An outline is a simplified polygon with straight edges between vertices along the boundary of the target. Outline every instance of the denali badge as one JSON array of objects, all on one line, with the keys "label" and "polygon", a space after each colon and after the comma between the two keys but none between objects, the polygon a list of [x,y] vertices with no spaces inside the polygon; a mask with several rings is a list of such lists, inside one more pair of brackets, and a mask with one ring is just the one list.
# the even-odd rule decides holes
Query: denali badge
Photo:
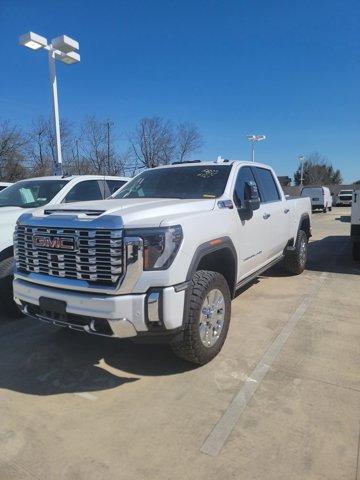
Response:
[{"label": "denali badge", "polygon": [[75,251],[75,239],[72,237],[45,236],[38,236],[34,235],[33,238],[33,245],[36,247],[51,249],[66,250]]}]

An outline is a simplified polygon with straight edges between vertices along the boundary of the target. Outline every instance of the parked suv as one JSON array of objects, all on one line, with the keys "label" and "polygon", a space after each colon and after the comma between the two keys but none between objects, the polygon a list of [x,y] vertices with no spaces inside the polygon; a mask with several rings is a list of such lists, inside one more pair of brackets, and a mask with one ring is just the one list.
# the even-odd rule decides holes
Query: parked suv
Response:
[{"label": "parked suv", "polygon": [[308,198],[286,199],[275,174],[269,166],[257,163],[219,161],[215,162],[188,163],[151,169],[141,173],[120,190],[112,200],[46,207],[24,215],[18,221],[15,237],[16,267],[14,285],[15,301],[25,314],[49,323],[98,335],[156,341],[168,341],[177,355],[198,365],[208,362],[220,351],[228,332],[231,313],[231,301],[238,289],[278,262],[283,261],[285,270],[291,274],[300,274],[305,267],[310,229],[311,204]]},{"label": "parked suv", "polygon": [[353,192],[353,190],[341,190],[338,195],[337,205],[342,206],[351,206],[352,202]]},{"label": "parked suv", "polygon": [[39,207],[48,206],[53,204],[68,203],[83,200],[101,200],[108,197],[126,183],[129,179],[125,177],[89,175],[91,176],[79,176],[63,177],[55,176],[34,178],[21,181],[8,187],[0,192],[0,299],[3,309],[7,314],[15,316],[20,313],[12,299],[13,238],[16,221],[24,211],[30,212]]}]

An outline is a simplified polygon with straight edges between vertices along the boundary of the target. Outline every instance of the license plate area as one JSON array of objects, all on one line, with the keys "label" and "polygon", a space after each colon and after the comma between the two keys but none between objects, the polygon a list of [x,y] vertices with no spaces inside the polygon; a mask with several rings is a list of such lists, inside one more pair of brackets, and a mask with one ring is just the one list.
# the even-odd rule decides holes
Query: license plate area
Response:
[{"label": "license plate area", "polygon": [[44,297],[39,297],[39,308],[42,314],[51,318],[56,318],[61,319],[66,317],[66,311],[67,303],[61,300]]}]

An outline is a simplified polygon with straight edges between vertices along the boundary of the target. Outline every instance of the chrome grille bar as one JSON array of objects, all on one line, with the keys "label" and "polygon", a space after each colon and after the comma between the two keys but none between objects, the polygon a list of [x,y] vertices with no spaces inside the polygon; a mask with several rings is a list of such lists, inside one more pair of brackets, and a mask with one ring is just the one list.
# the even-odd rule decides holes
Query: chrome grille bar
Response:
[{"label": "chrome grille bar", "polygon": [[[55,277],[75,279],[88,281],[95,285],[107,285],[112,286],[118,282],[123,273],[124,265],[123,230],[64,228],[31,226],[19,224],[16,228],[14,239],[14,251],[17,271],[27,273],[36,273]],[[33,236],[50,237],[73,238],[75,243],[75,251],[67,251],[35,245],[33,241]]]}]

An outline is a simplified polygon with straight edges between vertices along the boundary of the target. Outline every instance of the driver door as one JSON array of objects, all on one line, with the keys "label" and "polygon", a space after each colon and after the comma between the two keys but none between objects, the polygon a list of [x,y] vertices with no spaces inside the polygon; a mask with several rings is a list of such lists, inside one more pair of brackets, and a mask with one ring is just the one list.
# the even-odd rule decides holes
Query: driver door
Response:
[{"label": "driver door", "polygon": [[236,247],[238,254],[238,282],[242,279],[261,268],[262,265],[266,263],[266,260],[270,246],[269,234],[265,217],[264,205],[260,204],[260,208],[256,210],[249,210],[245,208],[246,193],[247,191],[246,182],[253,182],[257,183],[250,166],[244,166],[239,169],[235,185],[234,194],[234,202],[237,208],[238,218],[236,229],[237,234],[236,243]]}]

